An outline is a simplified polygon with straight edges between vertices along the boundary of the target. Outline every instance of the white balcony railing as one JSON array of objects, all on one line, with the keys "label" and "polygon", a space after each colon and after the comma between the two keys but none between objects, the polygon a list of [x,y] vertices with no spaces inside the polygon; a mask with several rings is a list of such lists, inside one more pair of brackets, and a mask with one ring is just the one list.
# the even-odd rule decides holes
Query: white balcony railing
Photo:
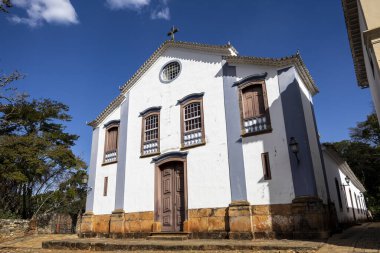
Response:
[{"label": "white balcony railing", "polygon": [[195,131],[189,132],[184,134],[184,145],[185,147],[194,145],[203,143],[202,142],[202,130],[200,129]]},{"label": "white balcony railing", "polygon": [[265,115],[257,117],[248,119],[244,119],[244,125],[245,133],[252,133],[264,131],[269,129],[270,127],[269,122],[266,115]]},{"label": "white balcony railing", "polygon": [[117,151],[115,150],[111,150],[113,151],[107,151],[105,154],[104,163],[108,163],[117,161]]},{"label": "white balcony railing", "polygon": [[153,141],[147,142],[143,144],[143,155],[146,155],[156,153],[158,152],[158,141],[157,140]]}]

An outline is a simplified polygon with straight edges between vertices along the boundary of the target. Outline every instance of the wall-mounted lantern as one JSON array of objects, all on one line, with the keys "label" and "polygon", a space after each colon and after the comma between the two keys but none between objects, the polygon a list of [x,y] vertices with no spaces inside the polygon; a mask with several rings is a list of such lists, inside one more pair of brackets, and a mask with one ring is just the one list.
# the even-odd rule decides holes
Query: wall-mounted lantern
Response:
[{"label": "wall-mounted lantern", "polygon": [[299,145],[295,138],[296,137],[290,137],[289,146],[291,150],[296,157],[297,161],[298,164],[300,161],[298,157],[299,149]]},{"label": "wall-mounted lantern", "polygon": [[350,179],[347,175],[345,178],[346,185],[342,184],[342,186],[345,186],[343,187],[348,186],[350,185]]},{"label": "wall-mounted lantern", "polygon": [[86,184],[88,184],[88,175],[86,174],[85,173],[82,177],[82,183],[86,185],[85,187],[84,187],[87,192],[91,191],[92,189],[92,187],[90,187]]}]

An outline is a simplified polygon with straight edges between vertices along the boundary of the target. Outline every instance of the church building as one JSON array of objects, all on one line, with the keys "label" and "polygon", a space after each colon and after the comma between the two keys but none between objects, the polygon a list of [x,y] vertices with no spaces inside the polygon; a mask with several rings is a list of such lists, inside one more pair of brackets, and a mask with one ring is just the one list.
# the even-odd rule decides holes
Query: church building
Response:
[{"label": "church building", "polygon": [[326,173],[314,115],[312,98],[318,90],[299,53],[283,58],[263,58],[239,55],[236,49],[229,43],[225,45],[211,45],[170,40],[164,42],[120,89],[120,93],[90,125],[93,129],[91,154],[86,211],[82,219],[80,235],[84,237],[97,236],[120,238],[141,238],[160,233],[181,233],[193,238],[228,238],[235,239],[270,238],[325,238],[330,234],[335,210],[331,204]]}]

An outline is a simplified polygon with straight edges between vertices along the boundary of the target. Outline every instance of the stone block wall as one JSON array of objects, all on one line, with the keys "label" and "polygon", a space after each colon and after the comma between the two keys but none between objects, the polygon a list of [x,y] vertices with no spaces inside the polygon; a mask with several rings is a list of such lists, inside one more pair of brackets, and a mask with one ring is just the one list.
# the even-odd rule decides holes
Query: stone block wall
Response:
[{"label": "stone block wall", "polygon": [[217,238],[221,239],[223,238],[227,238],[228,232],[227,234],[228,229],[227,210],[227,208],[204,208],[200,209],[190,209],[188,213],[189,217],[188,218],[188,223],[187,232],[191,232],[194,238]]},{"label": "stone block wall", "polygon": [[96,215],[86,214],[82,217],[80,226],[81,228],[79,235],[82,237],[102,237],[125,238],[139,238],[148,236],[153,230],[154,218],[153,211],[149,211],[145,212],[123,213],[118,213],[103,215]]},{"label": "stone block wall", "polygon": [[[296,238],[327,238],[331,230],[330,215],[328,207],[322,203],[320,199],[312,197],[302,197],[294,200],[293,203],[286,204],[266,205],[251,205],[247,202],[231,203],[230,207],[192,209],[188,210],[188,217],[184,224],[183,232],[188,232],[192,238],[232,239],[273,238],[287,238],[291,239]],[[145,212],[125,213],[123,211],[107,215],[99,215],[85,214],[82,218],[80,237],[89,237],[140,238],[148,236],[153,232],[161,232],[161,222],[154,222],[154,211]]]},{"label": "stone block wall", "polygon": [[0,219],[0,242],[6,240],[24,236],[26,234],[29,232],[29,220],[17,219]]}]

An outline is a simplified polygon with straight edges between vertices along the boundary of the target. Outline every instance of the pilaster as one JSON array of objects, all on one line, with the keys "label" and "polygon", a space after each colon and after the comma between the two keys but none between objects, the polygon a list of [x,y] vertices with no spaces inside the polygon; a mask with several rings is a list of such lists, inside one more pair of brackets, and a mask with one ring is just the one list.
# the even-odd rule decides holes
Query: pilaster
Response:
[{"label": "pilaster", "polygon": [[229,206],[228,210],[229,230],[229,234],[228,232],[229,239],[246,239],[248,240],[253,239],[253,226],[251,212],[251,206],[248,201],[233,201]]},{"label": "pilaster", "polygon": [[125,214],[124,210],[120,210],[120,209],[112,212],[110,220],[110,237],[115,238],[122,238],[125,232]]},{"label": "pilaster", "polygon": [[125,194],[125,173],[126,167],[127,145],[128,119],[129,103],[129,93],[125,94],[125,99],[121,105],[120,116],[119,134],[118,141],[118,158],[116,178],[116,182],[115,205],[115,212],[120,214],[120,210],[124,210]]},{"label": "pilaster", "polygon": [[91,211],[89,212],[84,213],[81,219],[80,228],[79,237],[83,237],[85,238],[94,236],[93,229],[93,218],[94,216],[92,212]]},{"label": "pilaster", "polygon": [[330,214],[327,206],[323,205],[322,200],[316,197],[302,196],[304,197],[296,197],[292,202],[292,214],[294,218],[294,230],[293,235],[294,239],[324,239],[329,237],[330,233]]}]

